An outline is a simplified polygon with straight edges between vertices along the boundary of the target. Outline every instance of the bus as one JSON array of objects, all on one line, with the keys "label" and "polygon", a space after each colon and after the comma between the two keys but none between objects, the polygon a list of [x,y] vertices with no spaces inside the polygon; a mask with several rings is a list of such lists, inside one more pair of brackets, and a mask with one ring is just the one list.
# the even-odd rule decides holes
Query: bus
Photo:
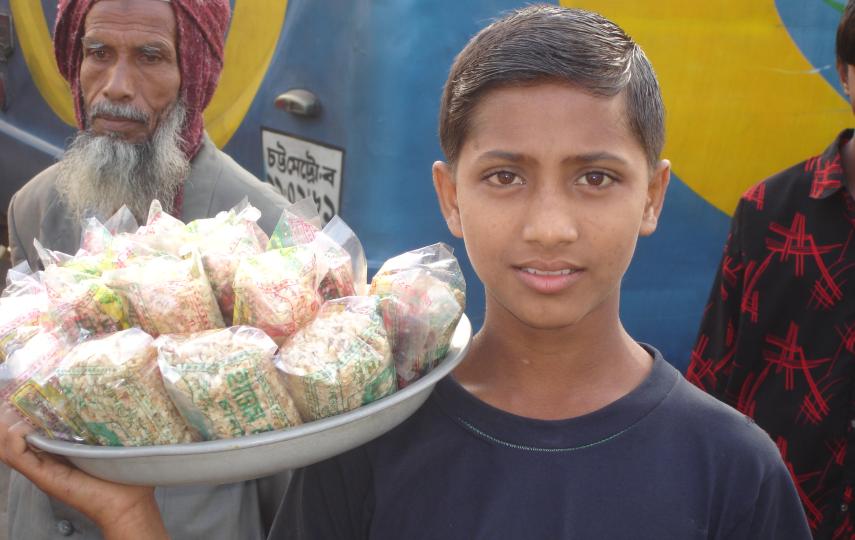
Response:
[{"label": "bus", "polygon": [[[442,157],[437,138],[437,113],[442,86],[454,55],[478,29],[503,12],[526,4],[525,0],[348,0],[234,0],[221,83],[205,114],[207,130],[216,144],[262,181],[270,183],[292,200],[311,197],[325,219],[338,214],[355,230],[366,248],[370,273],[395,254],[439,241],[453,245],[468,282],[468,315],[477,329],[483,318],[484,293],[469,265],[463,245],[449,235],[436,205],[431,179],[431,163]],[[636,257],[622,285],[622,320],[635,339],[656,344],[675,366],[685,370],[728,231],[729,219],[741,194],[758,181],[825,148],[840,130],[851,124],[852,113],[835,71],[834,39],[844,0],[709,0],[705,2],[614,0],[559,0],[558,4],[598,11],[621,25],[646,50],[660,78],[667,111],[667,139],[664,156],[672,161],[674,172],[658,232],[640,241]],[[34,175],[57,160],[75,128],[70,94],[54,63],[50,41],[57,0],[0,0],[0,208],[5,209],[12,194]]]}]

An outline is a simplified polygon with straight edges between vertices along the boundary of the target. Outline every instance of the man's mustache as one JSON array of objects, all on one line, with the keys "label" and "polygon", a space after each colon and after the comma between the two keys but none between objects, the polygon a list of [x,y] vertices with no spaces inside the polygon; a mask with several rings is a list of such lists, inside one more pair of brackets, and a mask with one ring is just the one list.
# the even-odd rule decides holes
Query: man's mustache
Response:
[{"label": "man's mustache", "polygon": [[143,111],[129,104],[114,103],[107,101],[102,101],[93,105],[90,109],[88,115],[88,125],[91,126],[93,119],[100,117],[106,117],[112,119],[118,119],[138,122],[147,124],[149,121],[149,115]]}]

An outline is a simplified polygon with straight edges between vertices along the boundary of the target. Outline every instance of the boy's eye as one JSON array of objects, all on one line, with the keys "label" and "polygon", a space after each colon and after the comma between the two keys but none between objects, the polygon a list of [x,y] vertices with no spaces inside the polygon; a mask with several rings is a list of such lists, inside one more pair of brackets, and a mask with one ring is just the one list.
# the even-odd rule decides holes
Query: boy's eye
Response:
[{"label": "boy's eye", "polygon": [[524,183],[521,177],[514,173],[509,171],[499,171],[488,175],[487,180],[491,183],[502,186],[519,185]]},{"label": "boy's eye", "polygon": [[603,172],[595,171],[586,173],[576,183],[583,185],[588,185],[594,187],[604,187],[612,183],[614,180],[611,176]]}]

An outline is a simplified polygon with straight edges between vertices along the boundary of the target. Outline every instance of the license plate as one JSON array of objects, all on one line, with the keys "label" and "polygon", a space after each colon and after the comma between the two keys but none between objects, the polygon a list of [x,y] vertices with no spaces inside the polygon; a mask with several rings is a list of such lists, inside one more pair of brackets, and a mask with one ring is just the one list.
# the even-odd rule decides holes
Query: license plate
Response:
[{"label": "license plate", "polygon": [[265,181],[277,188],[292,203],[307,197],[313,200],[324,223],[340,212],[342,173],[344,150],[310,141],[291,135],[262,128],[262,144],[265,169]]}]

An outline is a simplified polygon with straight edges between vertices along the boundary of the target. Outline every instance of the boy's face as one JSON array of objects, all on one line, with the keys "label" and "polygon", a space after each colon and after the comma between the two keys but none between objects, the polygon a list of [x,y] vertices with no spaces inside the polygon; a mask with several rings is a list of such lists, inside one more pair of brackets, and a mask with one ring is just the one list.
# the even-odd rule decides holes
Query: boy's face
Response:
[{"label": "boy's face", "polygon": [[470,132],[463,145],[455,171],[442,161],[434,164],[434,183],[451,233],[464,239],[469,257],[487,291],[487,316],[507,314],[533,328],[556,329],[567,327],[594,316],[592,322],[617,322],[620,281],[630,262],[638,236],[651,234],[655,230],[669,176],[669,163],[662,160],[651,174],[643,149],[631,133],[625,115],[623,94],[612,98],[593,97],[569,85],[547,82],[531,86],[499,88],[484,94],[474,112]]}]

